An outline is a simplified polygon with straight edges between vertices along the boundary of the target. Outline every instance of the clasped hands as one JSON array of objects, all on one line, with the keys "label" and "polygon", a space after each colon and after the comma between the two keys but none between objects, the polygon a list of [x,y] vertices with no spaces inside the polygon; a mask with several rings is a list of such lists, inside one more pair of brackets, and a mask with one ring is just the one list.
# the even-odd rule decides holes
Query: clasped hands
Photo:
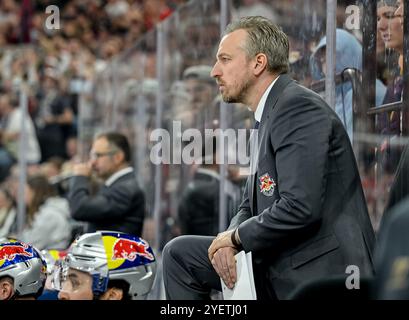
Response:
[{"label": "clasped hands", "polygon": [[234,246],[231,240],[231,236],[234,230],[230,230],[218,234],[216,238],[213,241],[208,250],[208,256],[215,270],[220,277],[224,282],[229,289],[232,289],[237,280],[236,265],[235,255],[238,251]]}]

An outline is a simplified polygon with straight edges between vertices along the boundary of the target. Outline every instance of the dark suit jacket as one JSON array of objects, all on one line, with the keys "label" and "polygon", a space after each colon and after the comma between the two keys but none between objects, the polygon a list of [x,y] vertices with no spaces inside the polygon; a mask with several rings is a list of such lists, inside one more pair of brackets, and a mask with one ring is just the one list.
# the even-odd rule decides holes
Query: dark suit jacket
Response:
[{"label": "dark suit jacket", "polygon": [[202,173],[196,173],[193,180],[188,185],[182,194],[178,210],[178,216],[182,234],[203,235],[217,235],[219,228],[219,205],[220,179],[213,175]]},{"label": "dark suit jacket", "polygon": [[[193,178],[181,195],[178,211],[178,216],[182,234],[201,235],[216,235],[219,231],[219,216],[220,194],[220,175],[212,170],[200,168],[195,174]],[[225,191],[226,197],[226,204],[227,216],[230,217],[237,212],[237,208],[239,204],[240,194],[239,187],[226,179]],[[223,229],[227,228],[227,222]]]},{"label": "dark suit jacket", "polygon": [[386,212],[388,218],[383,220],[382,228],[379,232],[379,240],[376,247],[375,254],[376,275],[374,283],[374,294],[373,298],[384,300],[409,300],[409,283],[408,279],[409,269],[409,235],[408,231],[409,227],[409,196],[394,206],[390,211]]},{"label": "dark suit jacket", "polygon": [[[237,228],[245,251],[253,251],[257,290],[259,298],[275,296],[280,299],[285,299],[301,282],[325,277],[331,275],[344,274],[348,265],[357,265],[362,276],[370,275],[373,271],[372,260],[372,249],[374,245],[374,234],[370,221],[355,159],[346,131],[335,113],[320,96],[296,83],[287,75],[283,73],[274,85],[268,97],[263,113],[258,133],[259,153],[255,175],[249,176],[242,203],[236,216],[232,219],[229,229]],[[263,184],[261,180],[262,176],[267,184]]]},{"label": "dark suit jacket", "polygon": [[113,184],[108,187],[104,185],[95,196],[90,196],[90,189],[89,178],[82,176],[76,176],[71,179],[68,197],[72,217],[77,220],[89,222],[89,228],[88,232],[93,232],[97,230],[105,230],[120,231],[131,234],[141,236],[145,211],[145,197],[137,182],[134,173],[130,172],[116,180]]}]

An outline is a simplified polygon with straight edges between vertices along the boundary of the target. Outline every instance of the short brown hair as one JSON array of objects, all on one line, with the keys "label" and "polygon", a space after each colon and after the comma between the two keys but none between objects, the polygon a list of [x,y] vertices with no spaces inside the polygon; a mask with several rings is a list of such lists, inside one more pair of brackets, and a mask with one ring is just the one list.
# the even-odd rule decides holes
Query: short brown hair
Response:
[{"label": "short brown hair", "polygon": [[246,30],[248,35],[244,49],[246,52],[248,57],[252,58],[259,53],[264,53],[267,57],[268,61],[267,70],[279,74],[289,72],[289,41],[287,35],[283,32],[281,28],[269,20],[261,16],[248,16],[232,22],[226,28],[225,35],[240,29]]}]

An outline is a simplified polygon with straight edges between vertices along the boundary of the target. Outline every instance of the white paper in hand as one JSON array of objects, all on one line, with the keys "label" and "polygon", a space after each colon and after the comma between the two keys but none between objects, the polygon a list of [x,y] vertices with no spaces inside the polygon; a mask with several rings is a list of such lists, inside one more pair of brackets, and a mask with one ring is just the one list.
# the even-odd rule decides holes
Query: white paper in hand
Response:
[{"label": "white paper in hand", "polygon": [[237,281],[233,289],[229,289],[221,278],[221,283],[223,295],[224,300],[256,300],[256,292],[254,283],[254,279],[252,265],[252,259],[251,252],[245,253],[245,251],[241,251],[235,255],[236,263]]}]

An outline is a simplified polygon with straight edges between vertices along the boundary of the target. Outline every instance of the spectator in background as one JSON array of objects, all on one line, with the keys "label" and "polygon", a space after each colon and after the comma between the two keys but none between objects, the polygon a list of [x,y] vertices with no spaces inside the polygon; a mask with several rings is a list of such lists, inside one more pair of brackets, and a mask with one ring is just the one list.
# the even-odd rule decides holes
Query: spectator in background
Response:
[{"label": "spectator in background", "polygon": [[62,166],[61,169],[60,173],[64,175],[71,175],[74,165],[78,162],[80,162],[80,158],[78,154],[78,140],[76,135],[73,135],[69,136],[66,142],[66,153],[69,159],[65,161]]},{"label": "spectator in background", "polygon": [[[409,144],[406,145],[399,158],[399,163],[395,173],[394,174],[394,179],[393,183],[390,188],[388,202],[385,209],[386,212],[390,211],[402,201],[409,196],[409,186],[408,182],[409,176]],[[400,20],[400,22],[402,28],[403,16],[402,18],[403,10],[403,2],[399,0],[398,3],[399,6],[395,12],[395,14]],[[383,217],[382,224],[385,224],[384,220],[388,219],[386,213]],[[406,207],[405,206],[401,206],[401,210]]]},{"label": "spectator in background", "polygon": [[145,23],[146,30],[152,29],[156,24],[165,19],[172,13],[171,9],[167,4],[165,0],[143,0],[143,12]]},{"label": "spectator in background", "polygon": [[127,28],[126,37],[126,46],[129,47],[133,45],[138,39],[140,39],[146,30],[145,28],[143,16],[139,9],[134,8],[127,12],[126,19],[124,19]]},{"label": "spectator in background", "polygon": [[388,12],[382,10],[382,7],[379,7],[379,3],[378,1],[377,18],[377,29],[376,48],[377,70],[377,77],[387,86],[392,81],[395,76],[396,72],[396,68],[392,66],[397,65],[398,57],[397,53],[394,52],[385,46],[385,43],[383,39],[384,34],[380,30],[380,25],[383,24],[383,25],[390,20],[390,16]]},{"label": "spectator in background", "polygon": [[[205,150],[202,150],[203,158],[202,163],[197,169],[192,180],[183,192],[180,199],[179,205],[178,216],[182,234],[215,236],[219,232],[220,200],[220,180],[219,167],[220,159],[217,159],[216,144],[216,139],[212,139],[212,143],[213,149],[212,154],[206,155]],[[222,227],[223,231],[227,226],[229,219],[236,211],[240,193],[239,187],[234,185],[228,178],[225,182],[226,205],[226,225]]]},{"label": "spectator in background", "polygon": [[11,154],[10,154],[1,140],[2,140],[1,136],[2,134],[0,130],[0,182],[2,182],[9,176],[11,167],[12,167],[15,161],[15,160]]},{"label": "spectator in background", "polygon": [[58,176],[61,174],[63,163],[64,165],[64,159],[60,157],[55,156],[51,157],[47,160],[48,161],[42,163],[41,166],[40,170],[43,175],[49,179],[49,180]]},{"label": "spectator in background", "polygon": [[[130,165],[131,159],[131,152],[127,138],[122,134],[115,132],[109,132],[98,135],[94,140],[90,154],[90,162],[76,164],[73,169],[74,176],[70,182],[68,199],[70,204],[72,217],[77,220],[89,222],[89,233],[98,230],[113,230],[131,233],[137,235],[141,235],[145,211],[145,197],[139,186],[133,169]],[[93,170],[100,179],[104,180],[104,184],[95,195],[90,195],[90,177]]]},{"label": "spectator in background", "polygon": [[50,74],[54,71],[49,71],[49,73],[46,77],[44,87],[44,97],[40,106],[39,113],[36,118],[36,121],[38,129],[38,134],[42,155],[42,161],[46,161],[49,157],[56,156],[66,158],[65,147],[66,140],[68,137],[72,129],[74,121],[74,115],[71,100],[67,92],[67,86],[68,84],[66,80],[59,80],[56,78],[57,74]]},{"label": "spectator in background", "polygon": [[0,22],[4,27],[4,33],[6,37],[8,43],[15,44],[19,42],[20,23],[19,18],[19,7],[14,0],[4,0],[0,2]]},{"label": "spectator in background", "polygon": [[[403,32],[401,27],[399,18],[395,16],[395,12],[398,6],[398,0],[378,0],[377,5],[377,33],[380,37],[377,37],[377,53],[383,53],[383,59],[391,57],[391,61],[387,60],[387,62],[393,62],[385,67],[386,71],[391,74],[387,77],[387,84],[394,79],[389,79],[390,77],[394,78],[399,74],[398,69],[399,67],[396,55],[403,50]],[[394,95],[388,88],[385,100],[391,101],[391,94]],[[381,61],[377,57],[377,63],[385,63],[385,61]]]},{"label": "spectator in background", "polygon": [[[402,148],[390,145],[400,134],[400,111],[383,112],[377,117],[376,126],[377,131],[384,137],[383,141],[379,147],[379,157],[382,164],[382,168],[389,174],[394,174],[400,158]],[[394,14],[398,7],[398,0],[379,0],[377,8],[378,23],[377,26],[386,50],[402,55],[403,51],[403,31],[400,23],[400,19]],[[401,100],[401,96],[403,85],[403,80],[399,70],[399,66],[396,60],[394,66],[392,63],[391,68],[395,69],[395,75],[388,85],[383,104],[395,102]]]},{"label": "spectator in background", "polygon": [[[379,0],[377,6],[377,25],[378,31],[381,36],[381,41],[385,48],[385,49],[392,53],[394,52],[399,54],[403,54],[403,31],[400,23],[400,19],[394,14],[398,7],[398,0]],[[384,103],[389,103],[399,101],[401,97],[402,84],[401,78],[398,71],[393,80],[393,84],[388,86],[387,92],[385,96]],[[389,67],[397,71],[400,65],[396,64]]]},{"label": "spectator in background", "polygon": [[16,237],[26,242],[31,243],[41,250],[50,248],[55,249],[66,249],[70,243],[71,237],[71,232],[69,208],[68,201],[58,196],[56,191],[49,183],[45,176],[38,174],[28,178],[26,190],[27,220],[24,230]]},{"label": "spectator in background", "polygon": [[[379,234],[378,243],[375,253],[375,265],[376,275],[374,283],[374,298],[382,300],[409,300],[409,284],[408,280],[409,268],[409,248],[408,244],[409,210],[409,190],[408,186],[409,170],[409,143],[404,149],[395,175],[395,179],[390,192],[390,197],[383,217]],[[403,0],[397,0],[398,7],[395,12],[395,16],[399,18],[402,27],[403,21]],[[400,65],[402,73],[402,65]]]},{"label": "spectator in background", "polygon": [[[362,71],[362,47],[358,40],[350,33],[342,29],[336,29],[336,59],[335,74],[341,74],[346,68],[352,68]],[[353,109],[352,111],[353,98],[352,83],[348,81],[336,86],[336,92],[335,111],[344,125],[346,129],[351,142],[353,141]],[[312,78],[317,81],[325,78],[326,72],[326,63],[325,59],[326,49],[326,37],[323,37],[315,49],[310,59],[310,65]],[[376,106],[381,105],[385,95],[386,89],[380,80],[376,79]]]},{"label": "spectator in background", "polygon": [[218,125],[219,110],[213,102],[217,94],[217,88],[210,74],[212,67],[205,65],[195,65],[187,68],[183,73],[183,79],[187,93],[190,95],[190,102],[189,111],[193,113],[194,117],[192,126],[201,130],[208,129],[212,129]]},{"label": "spectator in background", "polygon": [[106,7],[105,5],[105,10],[110,18],[113,19],[120,17],[121,17],[126,14],[126,13],[129,9],[129,5],[127,1],[123,0],[108,0]]},{"label": "spectator in background", "polygon": [[[11,98],[9,94],[5,94],[0,97],[0,106],[1,122],[0,126],[2,134],[2,140],[3,144],[16,161],[18,158],[19,146],[21,130],[22,111],[18,106],[18,100],[15,98]],[[33,122],[29,114],[27,114],[25,125],[26,139],[26,153],[25,153],[28,164],[37,164],[41,158],[41,154],[39,145]]]},{"label": "spectator in background", "polygon": [[12,196],[7,189],[4,187],[0,189],[0,238],[6,237],[15,232],[16,225],[15,225],[17,213],[16,212],[15,202]]},{"label": "spectator in background", "polygon": [[280,16],[275,12],[270,3],[268,4],[262,1],[258,0],[242,0],[239,7],[232,12],[233,20],[239,19],[239,18],[247,16],[262,16],[276,23],[280,24]]}]

